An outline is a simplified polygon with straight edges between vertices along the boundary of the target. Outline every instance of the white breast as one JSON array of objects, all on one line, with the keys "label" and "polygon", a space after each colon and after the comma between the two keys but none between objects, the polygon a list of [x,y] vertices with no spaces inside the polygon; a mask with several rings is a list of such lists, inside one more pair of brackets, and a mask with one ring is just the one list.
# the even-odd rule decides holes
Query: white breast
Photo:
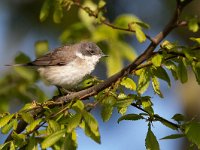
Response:
[{"label": "white breast", "polygon": [[86,56],[84,56],[84,59],[82,59],[78,58],[71,62],[66,65],[62,66],[50,66],[37,68],[41,76],[51,84],[63,87],[69,90],[72,88],[74,88],[83,80],[85,76],[89,74],[94,70],[95,66],[99,59],[99,57],[95,56],[90,57]]}]

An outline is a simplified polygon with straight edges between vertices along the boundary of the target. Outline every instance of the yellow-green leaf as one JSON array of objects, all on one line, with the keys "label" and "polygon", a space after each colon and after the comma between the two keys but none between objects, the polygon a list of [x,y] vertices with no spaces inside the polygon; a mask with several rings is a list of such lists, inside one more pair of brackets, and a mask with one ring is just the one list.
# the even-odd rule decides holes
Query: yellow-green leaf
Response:
[{"label": "yellow-green leaf", "polygon": [[182,83],[186,83],[188,79],[186,66],[184,62],[181,60],[179,61],[178,70],[178,75],[181,82]]},{"label": "yellow-green leaf", "polygon": [[49,48],[48,41],[44,40],[42,41],[37,41],[35,44],[35,53],[36,57],[40,57],[48,52]]},{"label": "yellow-green leaf", "polygon": [[26,131],[29,132],[33,131],[42,121],[44,119],[40,118],[36,120],[31,123],[26,127]]},{"label": "yellow-green leaf", "polygon": [[11,115],[7,115],[1,118],[0,119],[0,128],[2,128],[4,126],[13,118],[14,114],[9,114]]},{"label": "yellow-green leaf", "polygon": [[120,83],[122,85],[128,89],[133,90],[135,91],[136,89],[136,83],[131,79],[127,77],[124,77]]},{"label": "yellow-green leaf", "polygon": [[150,76],[148,70],[144,69],[143,68],[139,77],[137,89],[137,91],[139,94],[143,94],[145,92],[149,86],[150,80]]},{"label": "yellow-green leaf", "polygon": [[144,119],[144,117],[140,115],[136,114],[129,114],[125,115],[119,118],[117,122],[119,123],[120,122],[124,120],[128,120],[135,121],[135,120]]},{"label": "yellow-green leaf", "polygon": [[64,130],[60,130],[52,134],[46,138],[45,139],[41,144],[42,149],[45,149],[51,146],[61,139],[65,134],[66,133],[66,129],[62,129]]},{"label": "yellow-green leaf", "polygon": [[160,85],[158,80],[154,75],[152,78],[152,85],[155,92],[157,94],[162,98],[163,98],[163,94],[162,93],[160,90]]},{"label": "yellow-green leaf", "polygon": [[79,125],[81,121],[82,115],[81,113],[77,113],[71,117],[68,121],[67,130],[68,133],[72,132],[72,130],[73,130]]},{"label": "yellow-green leaf", "polygon": [[152,58],[152,62],[154,66],[158,67],[161,66],[162,61],[163,57],[162,55],[158,54],[156,55]]},{"label": "yellow-green leaf", "polygon": [[50,9],[51,1],[52,0],[45,0],[45,2],[44,2],[40,12],[40,16],[39,17],[40,21],[42,21],[46,20],[47,16],[48,17]]},{"label": "yellow-green leaf", "polygon": [[54,6],[54,8],[53,19],[55,23],[60,23],[62,18],[63,18],[63,10],[61,5],[62,1],[63,0],[56,0]]},{"label": "yellow-green leaf", "polygon": [[33,122],[34,120],[33,116],[29,113],[21,113],[21,116],[23,120],[27,123],[29,123],[29,124]]}]

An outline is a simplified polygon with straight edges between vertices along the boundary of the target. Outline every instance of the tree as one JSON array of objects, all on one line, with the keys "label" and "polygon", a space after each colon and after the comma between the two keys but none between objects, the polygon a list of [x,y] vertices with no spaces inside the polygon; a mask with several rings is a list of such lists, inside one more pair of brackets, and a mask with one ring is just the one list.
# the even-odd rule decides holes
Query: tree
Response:
[{"label": "tree", "polygon": [[[176,0],[176,7],[173,15],[171,19],[161,32],[154,37],[145,34],[143,29],[148,29],[149,25],[140,20],[138,17],[131,15],[122,15],[115,19],[111,24],[105,16],[105,10],[106,2],[101,0],[96,3],[89,1],[82,2],[78,0],[45,0],[42,6],[39,18],[41,22],[45,21],[53,10],[53,22],[60,23],[65,12],[75,7],[79,14],[80,20],[74,23],[67,29],[63,33],[60,38],[63,43],[75,40],[89,39],[97,43],[106,50],[110,57],[106,63],[109,77],[104,82],[94,79],[88,79],[84,81],[82,86],[86,89],[70,94],[56,97],[43,101],[46,97],[43,91],[37,86],[32,86],[39,78],[36,72],[23,68],[14,68],[14,74],[6,74],[1,82],[1,86],[9,85],[10,81],[15,82],[15,86],[4,90],[7,92],[12,91],[12,97],[16,96],[17,98],[26,99],[30,99],[30,94],[35,95],[39,95],[39,99],[31,103],[27,103],[18,111],[12,114],[6,112],[1,114],[0,124],[1,132],[5,134],[9,134],[4,144],[1,145],[1,149],[9,149],[22,148],[33,149],[39,146],[44,149],[51,147],[54,149],[76,149],[77,145],[76,138],[76,128],[80,127],[84,130],[85,134],[96,142],[100,144],[100,136],[98,124],[94,117],[90,112],[94,107],[101,106],[101,116],[103,121],[108,121],[112,115],[113,110],[115,107],[122,116],[118,120],[119,124],[121,121],[130,120],[134,121],[142,119],[147,121],[148,130],[145,141],[145,145],[147,149],[159,149],[159,144],[154,134],[151,129],[153,122],[158,121],[167,127],[177,131],[177,134],[167,136],[161,139],[172,139],[185,137],[191,142],[191,146],[200,148],[200,123],[194,119],[186,120],[184,116],[180,114],[176,114],[172,117],[173,121],[168,120],[154,113],[152,98],[143,94],[151,83],[155,93],[162,98],[163,94],[160,90],[160,86],[159,79],[164,80],[171,87],[171,82],[169,76],[169,70],[172,73],[174,80],[179,80],[183,83],[187,82],[187,67],[191,67],[196,77],[197,82],[200,83],[200,52],[200,38],[191,37],[190,40],[194,42],[192,46],[187,46],[165,40],[165,37],[172,32],[175,28],[186,27],[193,32],[199,31],[199,22],[197,17],[181,17],[183,9],[194,0]],[[125,41],[123,37],[130,34],[134,34],[140,43],[149,41],[150,43],[141,55],[137,56],[129,45]],[[36,55],[39,56],[48,50],[48,43],[45,41],[36,42]],[[30,60],[30,58],[22,53],[15,58],[15,63],[22,63]],[[129,106],[139,110],[143,113],[135,114],[125,114]],[[123,59],[130,61],[129,65],[123,68]],[[89,97],[94,97],[93,101],[88,101]],[[6,93],[5,98],[9,99],[10,95]],[[159,50],[155,49],[160,46]],[[122,70],[117,72],[120,68]]]}]

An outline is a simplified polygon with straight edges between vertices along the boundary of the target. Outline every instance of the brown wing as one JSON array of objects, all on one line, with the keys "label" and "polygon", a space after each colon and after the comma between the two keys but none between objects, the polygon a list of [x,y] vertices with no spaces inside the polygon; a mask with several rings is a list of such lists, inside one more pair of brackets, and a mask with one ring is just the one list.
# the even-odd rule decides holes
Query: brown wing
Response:
[{"label": "brown wing", "polygon": [[51,52],[38,58],[34,61],[28,64],[28,65],[37,66],[48,66],[63,65],[67,64],[75,58],[73,46],[64,46],[59,48],[58,48]]}]

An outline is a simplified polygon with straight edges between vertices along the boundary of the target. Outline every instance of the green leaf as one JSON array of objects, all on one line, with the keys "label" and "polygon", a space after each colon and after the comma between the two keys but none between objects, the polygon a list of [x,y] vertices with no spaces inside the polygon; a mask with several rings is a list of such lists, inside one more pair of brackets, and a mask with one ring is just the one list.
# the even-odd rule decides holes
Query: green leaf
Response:
[{"label": "green leaf", "polygon": [[117,122],[119,123],[120,122],[124,120],[128,120],[135,121],[135,120],[144,119],[144,117],[140,115],[136,114],[129,114],[125,115],[119,118]]},{"label": "green leaf", "polygon": [[139,94],[143,94],[147,89],[149,87],[150,79],[150,75],[147,69],[142,69],[141,74],[140,74],[138,82],[137,91]]},{"label": "green leaf", "polygon": [[21,113],[21,116],[22,118],[25,122],[30,124],[30,123],[34,122],[34,118],[33,117],[30,113]]},{"label": "green leaf", "polygon": [[72,108],[78,112],[79,112],[84,109],[84,104],[81,100],[77,100],[76,103],[75,102],[72,106]]},{"label": "green leaf", "polygon": [[159,144],[157,140],[155,135],[154,134],[151,130],[150,126],[149,126],[147,134],[145,141],[145,145],[147,150],[157,150],[161,149],[159,148]]},{"label": "green leaf", "polygon": [[55,23],[60,23],[62,18],[63,18],[63,10],[61,4],[63,0],[56,0],[54,5],[55,7],[54,8],[53,19]]},{"label": "green leaf", "polygon": [[85,123],[85,129],[86,131],[85,132],[89,134],[85,134],[89,136],[98,143],[100,143],[100,136],[98,126],[98,124],[94,117],[89,113],[86,111],[84,111],[83,114],[84,119]]},{"label": "green leaf", "polygon": [[184,62],[182,61],[184,60],[180,60],[179,62],[178,69],[178,75],[180,79],[181,83],[186,83],[188,79],[186,66]]},{"label": "green leaf", "polygon": [[178,80],[178,71],[176,70],[178,70],[176,65],[174,65],[176,64],[171,61],[167,61],[166,63],[165,61],[165,67],[170,70],[175,80]]},{"label": "green leaf", "polygon": [[42,7],[40,11],[40,15],[39,18],[41,22],[44,21],[45,21],[49,14],[50,10],[50,6],[52,1],[50,0],[45,0],[45,2],[44,2]]},{"label": "green leaf", "polygon": [[72,133],[66,133],[64,141],[64,143],[61,149],[64,150],[76,150],[77,146],[77,142],[76,133],[75,131],[72,131]]},{"label": "green leaf", "polygon": [[102,104],[108,106],[108,105],[111,106],[115,105],[115,104],[117,100],[114,96],[110,95],[108,96],[107,96],[102,100]]},{"label": "green leaf", "polygon": [[26,148],[26,150],[38,150],[38,147],[36,137],[33,135],[32,135],[29,140],[28,144]]},{"label": "green leaf", "polygon": [[9,150],[15,150],[15,146],[13,141],[9,143],[11,144],[10,145]]},{"label": "green leaf", "polygon": [[168,49],[166,50],[170,50],[174,48],[175,48],[175,44],[174,44],[167,40],[163,41],[161,44],[161,48]]},{"label": "green leaf", "polygon": [[162,62],[163,56],[159,54],[155,55],[152,59],[152,62],[154,66],[158,67],[161,66]]},{"label": "green leaf", "polygon": [[0,149],[3,150],[7,150],[10,143],[10,141],[2,144],[0,144]]},{"label": "green leaf", "polygon": [[80,123],[82,118],[82,114],[81,113],[77,113],[74,115],[70,118],[69,117],[67,128],[67,132],[69,133],[73,131]]},{"label": "green leaf", "polygon": [[30,58],[25,54],[22,52],[20,52],[15,58],[15,63],[17,64],[21,64],[25,63],[30,62]]},{"label": "green leaf", "polygon": [[194,41],[194,42],[198,43],[199,46],[200,44],[200,38],[191,37],[190,40]]},{"label": "green leaf", "polygon": [[154,112],[153,108],[152,107],[153,104],[152,103],[150,99],[150,97],[146,96],[144,97],[142,97],[141,101],[143,108],[147,111],[149,115],[153,116]]},{"label": "green leaf", "polygon": [[176,114],[171,118],[178,122],[182,121],[186,120],[185,119],[184,115],[180,114]]},{"label": "green leaf", "polygon": [[190,19],[188,24],[189,30],[193,32],[197,32],[199,30],[198,19],[197,18],[193,18],[191,19]]},{"label": "green leaf", "polygon": [[61,128],[59,124],[54,120],[48,120],[48,126],[47,131],[48,129],[49,133],[53,133],[60,130]]},{"label": "green leaf", "polygon": [[39,127],[39,125],[42,121],[44,119],[40,118],[31,123],[26,127],[26,131],[29,132],[33,131],[38,125]]},{"label": "green leaf", "polygon": [[146,36],[142,30],[142,28],[136,23],[131,23],[130,25],[129,23],[129,28],[134,31],[135,31],[136,36],[137,40],[141,43],[145,41],[146,40]]},{"label": "green leaf", "polygon": [[199,85],[200,83],[200,62],[195,63],[197,62],[193,62],[192,64],[192,68],[195,75],[196,79],[198,83]]},{"label": "green leaf", "polygon": [[14,120],[13,120],[5,125],[1,130],[1,131],[3,134],[7,134],[12,128],[16,120],[15,118]]},{"label": "green leaf", "polygon": [[128,89],[136,91],[134,90],[136,90],[136,86],[135,82],[131,79],[127,77],[124,77],[120,83],[120,84]]},{"label": "green leaf", "polygon": [[162,93],[160,90],[160,85],[158,80],[154,75],[152,78],[152,85],[155,92],[157,94],[162,98],[163,98],[163,94]]},{"label": "green leaf", "polygon": [[171,134],[173,135],[169,135],[162,138],[159,140],[170,139],[174,139],[181,138],[185,136],[184,134]]},{"label": "green leaf", "polygon": [[[157,117],[157,121],[158,120],[164,125],[167,127],[172,129],[173,130],[178,130],[178,127],[172,124],[166,120],[162,119],[158,119]],[[160,116],[158,115],[156,114],[156,116]]]},{"label": "green leaf", "polygon": [[15,67],[14,69],[18,75],[25,79],[26,80],[30,82],[34,82],[35,80],[35,75],[34,71],[29,69],[30,68],[20,67]]},{"label": "green leaf", "polygon": [[200,123],[198,122],[192,122],[188,124],[185,128],[185,132],[186,136],[188,139],[190,141],[197,145],[198,149],[200,149]]},{"label": "green leaf", "polygon": [[112,115],[113,110],[113,106],[109,105],[105,106],[104,105],[101,111],[101,116],[104,122],[108,121]]},{"label": "green leaf", "polygon": [[0,128],[2,128],[4,126],[13,118],[14,114],[9,114],[11,115],[7,115],[1,118],[0,119]]},{"label": "green leaf", "polygon": [[45,149],[51,146],[61,139],[63,136],[64,138],[65,132],[66,134],[66,129],[61,129],[63,130],[60,130],[52,134],[46,138],[44,140],[41,144],[42,149]]},{"label": "green leaf", "polygon": [[166,71],[166,70],[161,67],[153,67],[151,68],[152,70],[152,74],[161,79],[167,82],[169,87],[171,86],[170,79]]},{"label": "green leaf", "polygon": [[42,40],[44,41],[39,41],[35,42],[35,54],[37,58],[40,57],[48,52],[49,48],[48,41],[46,40]]}]

